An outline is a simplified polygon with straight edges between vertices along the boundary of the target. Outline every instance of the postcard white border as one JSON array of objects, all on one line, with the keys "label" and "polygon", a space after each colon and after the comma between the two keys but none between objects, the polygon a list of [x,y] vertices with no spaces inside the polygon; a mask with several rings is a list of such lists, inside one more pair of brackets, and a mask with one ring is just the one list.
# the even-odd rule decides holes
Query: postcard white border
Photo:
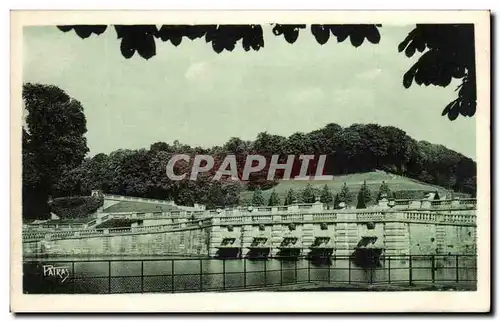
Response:
[{"label": "postcard white border", "polygon": [[[486,11],[12,11],[11,17],[11,311],[16,312],[484,312],[490,309],[490,104],[490,13]],[[21,194],[21,142],[22,34],[22,27],[31,25],[82,24],[134,24],[139,23],[162,24],[224,23],[228,24],[265,23],[271,22],[290,23],[376,23],[402,25],[417,23],[475,23],[478,98],[477,96],[476,128],[478,179],[477,209],[478,287],[476,292],[298,292],[282,293],[262,292],[176,294],[78,295],[22,295]]]}]

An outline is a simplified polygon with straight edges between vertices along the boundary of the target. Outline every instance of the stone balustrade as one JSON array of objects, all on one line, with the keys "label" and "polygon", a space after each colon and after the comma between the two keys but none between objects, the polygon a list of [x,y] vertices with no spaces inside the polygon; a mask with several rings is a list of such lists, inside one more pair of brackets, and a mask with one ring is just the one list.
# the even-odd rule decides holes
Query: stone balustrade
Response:
[{"label": "stone balustrade", "polygon": [[[331,209],[319,202],[311,204],[295,204],[287,206],[261,207],[239,207],[228,209],[219,209],[206,211],[200,210],[191,211],[187,210],[177,210],[169,212],[152,212],[146,213],[140,212],[98,213],[96,218],[87,223],[83,229],[70,228],[58,229],[45,229],[42,224],[37,228],[32,225],[23,229],[23,241],[64,238],[77,238],[110,234],[146,233],[150,232],[169,231],[202,226],[219,225],[223,226],[230,225],[259,224],[314,223],[322,222],[337,223],[368,222],[407,222],[430,223],[451,223],[459,225],[475,225],[476,221],[475,212],[467,212],[467,210],[475,210],[476,204],[476,199],[416,200],[395,200],[392,207],[378,205],[365,209]],[[172,223],[121,228],[97,229],[92,227],[111,219],[129,219],[156,220],[169,219]],[[123,200],[141,200],[146,198],[111,196]]]},{"label": "stone balustrade", "polygon": [[190,223],[184,223],[186,222],[158,225],[146,226],[111,228],[89,229],[70,231],[35,232],[23,232],[23,241],[31,241],[43,239],[52,240],[59,239],[88,237],[108,235],[138,234],[145,233],[166,232],[187,229],[197,228],[210,225],[210,222],[205,220],[200,220]]},{"label": "stone balustrade", "polygon": [[[249,215],[250,212],[252,216],[269,213],[274,214],[288,214],[310,212],[315,213],[332,211],[326,206],[319,202],[311,204],[297,204],[286,206],[264,207],[241,207],[203,211],[202,210],[194,211],[185,211],[158,212],[144,213],[128,212],[112,213],[113,218],[131,218],[150,219],[173,218],[188,218],[194,216],[198,218],[207,218],[226,215],[236,217]],[[476,203],[476,199],[467,199],[425,200],[394,200],[394,207],[376,205],[362,210],[366,212],[374,212],[377,208],[381,211],[409,209],[407,210],[428,209],[475,209]],[[102,220],[106,220],[111,214],[102,213],[97,216]],[[349,208],[351,209],[335,209],[335,211],[344,211],[357,212],[357,209]]]},{"label": "stone balustrade", "polygon": [[172,201],[166,200],[162,200],[146,198],[127,196],[109,194],[105,194],[104,197],[105,199],[121,201],[144,202],[169,205],[174,205],[176,204]]},{"label": "stone balustrade", "polygon": [[[76,238],[107,235],[131,234],[174,231],[181,229],[197,228],[203,226],[253,225],[266,224],[273,224],[300,223],[304,224],[311,223],[351,223],[374,222],[400,222],[431,223],[435,224],[446,223],[457,225],[468,225],[473,226],[477,223],[475,213],[445,213],[438,210],[414,211],[402,211],[395,209],[391,209],[383,211],[368,211],[364,209],[341,209],[341,210],[310,213],[285,213],[276,211],[277,215],[269,214],[269,212],[255,212],[236,215],[223,212],[217,213],[210,218],[205,218],[193,221],[184,220],[176,223],[157,225],[102,229],[87,229],[44,232],[34,231],[23,231],[23,241],[46,239]],[[109,214],[107,218],[124,218],[125,214]]]}]

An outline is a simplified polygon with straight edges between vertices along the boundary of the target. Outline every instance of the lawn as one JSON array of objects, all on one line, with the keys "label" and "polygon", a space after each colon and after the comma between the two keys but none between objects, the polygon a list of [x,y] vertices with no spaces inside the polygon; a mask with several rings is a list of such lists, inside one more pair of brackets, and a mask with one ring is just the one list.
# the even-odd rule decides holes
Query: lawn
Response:
[{"label": "lawn", "polygon": [[[422,196],[425,191],[438,191],[441,196],[447,193],[446,189],[412,179],[380,171],[373,171],[373,172],[349,174],[347,175],[334,176],[333,180],[327,181],[308,181],[286,180],[282,181],[272,189],[263,191],[264,199],[267,201],[273,189],[278,193],[282,203],[289,189],[294,189],[296,194],[310,183],[314,189],[321,190],[326,183],[330,190],[333,194],[340,192],[344,183],[346,183],[351,193],[356,194],[365,181],[373,195],[377,193],[384,180],[393,192],[398,191],[409,191],[422,192]],[[239,195],[243,203],[252,199],[253,191],[245,190]]]}]

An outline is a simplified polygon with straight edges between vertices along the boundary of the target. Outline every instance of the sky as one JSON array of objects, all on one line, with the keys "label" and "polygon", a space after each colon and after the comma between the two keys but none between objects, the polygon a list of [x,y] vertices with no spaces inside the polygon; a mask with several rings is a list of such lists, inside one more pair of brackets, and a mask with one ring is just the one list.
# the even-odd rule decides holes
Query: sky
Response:
[{"label": "sky", "polygon": [[307,132],[318,129],[332,122],[346,127],[354,123],[373,123],[396,126],[415,139],[442,145],[475,159],[475,118],[460,117],[453,122],[441,114],[444,107],[456,97],[457,80],[446,88],[414,85],[406,90],[402,84],[402,76],[416,60],[397,52],[397,46],[414,26],[384,26],[380,28],[381,40],[379,44],[364,43],[356,49],[348,41],[339,44],[335,39],[322,46],[317,43],[308,29],[302,30],[297,42],[291,45],[282,38],[273,35],[270,26],[264,26],[265,47],[257,51],[245,52],[240,44],[231,52],[215,53],[203,38],[192,41],[185,39],[179,47],[156,41],[156,56],[146,61],[136,53],[130,60],[120,54],[120,41],[110,26],[105,33],[82,40],[73,32],[64,33],[53,26],[25,27],[23,37],[23,81],[56,85],[82,103],[87,121],[89,156],[121,149],[149,148],[152,143],[160,141],[171,143],[176,140],[188,145],[207,147],[224,144],[231,136],[252,141],[260,131],[286,136],[298,132]]}]

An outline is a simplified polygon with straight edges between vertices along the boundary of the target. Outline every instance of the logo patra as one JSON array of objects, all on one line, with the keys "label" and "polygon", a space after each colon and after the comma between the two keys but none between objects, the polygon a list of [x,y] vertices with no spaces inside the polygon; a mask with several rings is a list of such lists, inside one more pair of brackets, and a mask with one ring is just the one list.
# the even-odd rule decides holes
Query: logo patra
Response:
[{"label": "logo patra", "polygon": [[60,266],[55,266],[50,264],[48,265],[43,265],[43,276],[48,277],[52,277],[56,278],[61,279],[61,283],[67,280],[70,276],[69,269],[68,267]]}]

